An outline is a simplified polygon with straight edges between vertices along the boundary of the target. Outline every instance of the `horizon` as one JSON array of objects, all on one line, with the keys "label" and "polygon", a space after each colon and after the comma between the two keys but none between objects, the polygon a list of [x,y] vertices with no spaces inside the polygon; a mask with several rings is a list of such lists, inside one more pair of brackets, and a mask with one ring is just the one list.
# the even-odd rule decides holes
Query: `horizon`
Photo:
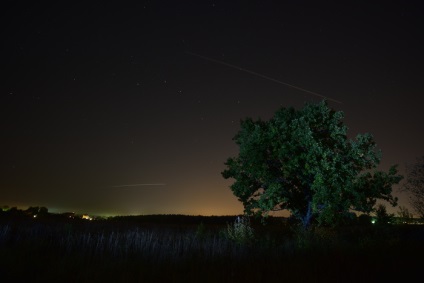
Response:
[{"label": "horizon", "polygon": [[[236,217],[245,215],[244,213],[234,214],[191,214],[169,213],[157,213],[135,214],[124,214],[92,213],[77,211],[56,209],[56,208],[51,209],[48,207],[38,205],[24,206],[18,206],[2,205],[2,210],[7,211],[13,208],[23,211],[31,207],[44,207],[48,209],[48,213],[55,214],[61,214],[72,213],[76,215],[87,215],[95,217],[113,217],[140,216],[181,216],[204,217]],[[286,210],[282,211],[275,211],[268,214],[269,217],[275,217],[290,218],[290,212]],[[349,211],[354,213],[357,217],[361,215],[368,215],[371,217],[375,217],[375,212],[368,213],[370,214],[357,211]],[[390,211],[389,207],[386,206],[387,210],[389,214],[393,214],[393,217],[399,218],[398,213],[399,209],[393,212]],[[413,219],[421,219],[413,211],[409,211],[409,208],[407,207],[409,213],[411,213]],[[251,215],[248,217],[255,217],[255,215]],[[393,208],[399,208],[398,204],[397,206]]]}]

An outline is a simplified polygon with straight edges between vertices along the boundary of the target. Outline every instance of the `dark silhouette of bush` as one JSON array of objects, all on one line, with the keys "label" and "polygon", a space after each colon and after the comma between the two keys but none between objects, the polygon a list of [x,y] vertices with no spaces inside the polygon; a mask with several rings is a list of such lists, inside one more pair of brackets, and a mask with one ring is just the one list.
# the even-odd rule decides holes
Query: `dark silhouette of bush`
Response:
[{"label": "dark silhouette of bush", "polygon": [[389,214],[386,209],[385,205],[381,204],[378,204],[375,212],[376,214],[376,224],[379,225],[386,225],[393,224],[394,214]]},{"label": "dark silhouette of bush", "polygon": [[359,225],[364,226],[368,226],[372,225],[372,217],[370,215],[364,214],[362,214],[358,216],[357,220]]}]

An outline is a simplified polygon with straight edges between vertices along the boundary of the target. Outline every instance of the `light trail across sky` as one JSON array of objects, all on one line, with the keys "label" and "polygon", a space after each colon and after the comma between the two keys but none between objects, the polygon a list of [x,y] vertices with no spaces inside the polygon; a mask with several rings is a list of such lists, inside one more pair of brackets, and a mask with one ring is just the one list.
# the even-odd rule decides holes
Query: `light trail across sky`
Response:
[{"label": "light trail across sky", "polygon": [[166,186],[166,184],[160,183],[144,183],[142,184],[132,184],[116,185],[111,187],[115,188],[130,187],[137,187],[154,186]]},{"label": "light trail across sky", "polygon": [[342,102],[325,96],[315,92],[313,92],[303,88],[287,83],[281,81],[264,75],[253,71],[242,68],[238,66],[234,65],[218,60],[201,55],[191,52],[186,51],[187,54],[194,56],[219,64],[223,65],[251,74],[283,85],[302,91],[313,95],[327,100],[335,102],[339,104],[343,104]]}]

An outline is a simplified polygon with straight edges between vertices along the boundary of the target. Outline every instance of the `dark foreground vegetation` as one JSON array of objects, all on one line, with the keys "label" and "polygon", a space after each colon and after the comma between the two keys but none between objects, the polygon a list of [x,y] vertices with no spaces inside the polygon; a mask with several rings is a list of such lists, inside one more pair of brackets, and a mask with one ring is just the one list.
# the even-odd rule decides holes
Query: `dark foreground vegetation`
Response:
[{"label": "dark foreground vegetation", "polygon": [[121,217],[92,221],[49,216],[35,218],[20,216],[13,217],[2,213],[0,219],[0,282],[7,282],[275,282],[359,282],[379,282],[385,279],[404,282],[421,275],[424,251],[424,225],[375,225],[357,222],[334,229],[318,227],[305,232],[281,218],[270,218],[264,226],[260,221],[236,221],[236,217],[145,216],[141,217]]}]

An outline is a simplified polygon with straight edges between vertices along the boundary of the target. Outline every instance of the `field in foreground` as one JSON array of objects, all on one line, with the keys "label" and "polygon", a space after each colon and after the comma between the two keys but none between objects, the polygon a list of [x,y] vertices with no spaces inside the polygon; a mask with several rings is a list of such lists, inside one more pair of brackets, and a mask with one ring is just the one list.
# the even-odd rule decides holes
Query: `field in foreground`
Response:
[{"label": "field in foreground", "polygon": [[233,227],[235,217],[219,218],[205,217],[153,216],[141,218],[129,218],[95,221],[58,219],[0,218],[0,282],[214,282],[262,282],[278,280],[284,282],[355,282],[359,280],[366,282],[388,279],[391,283],[396,280],[406,281],[422,276],[422,265],[424,253],[424,225],[394,225],[390,226],[352,225],[337,229],[317,228],[312,232],[304,233],[276,218],[265,225],[252,222],[255,237],[234,239],[228,236],[228,226]]}]

